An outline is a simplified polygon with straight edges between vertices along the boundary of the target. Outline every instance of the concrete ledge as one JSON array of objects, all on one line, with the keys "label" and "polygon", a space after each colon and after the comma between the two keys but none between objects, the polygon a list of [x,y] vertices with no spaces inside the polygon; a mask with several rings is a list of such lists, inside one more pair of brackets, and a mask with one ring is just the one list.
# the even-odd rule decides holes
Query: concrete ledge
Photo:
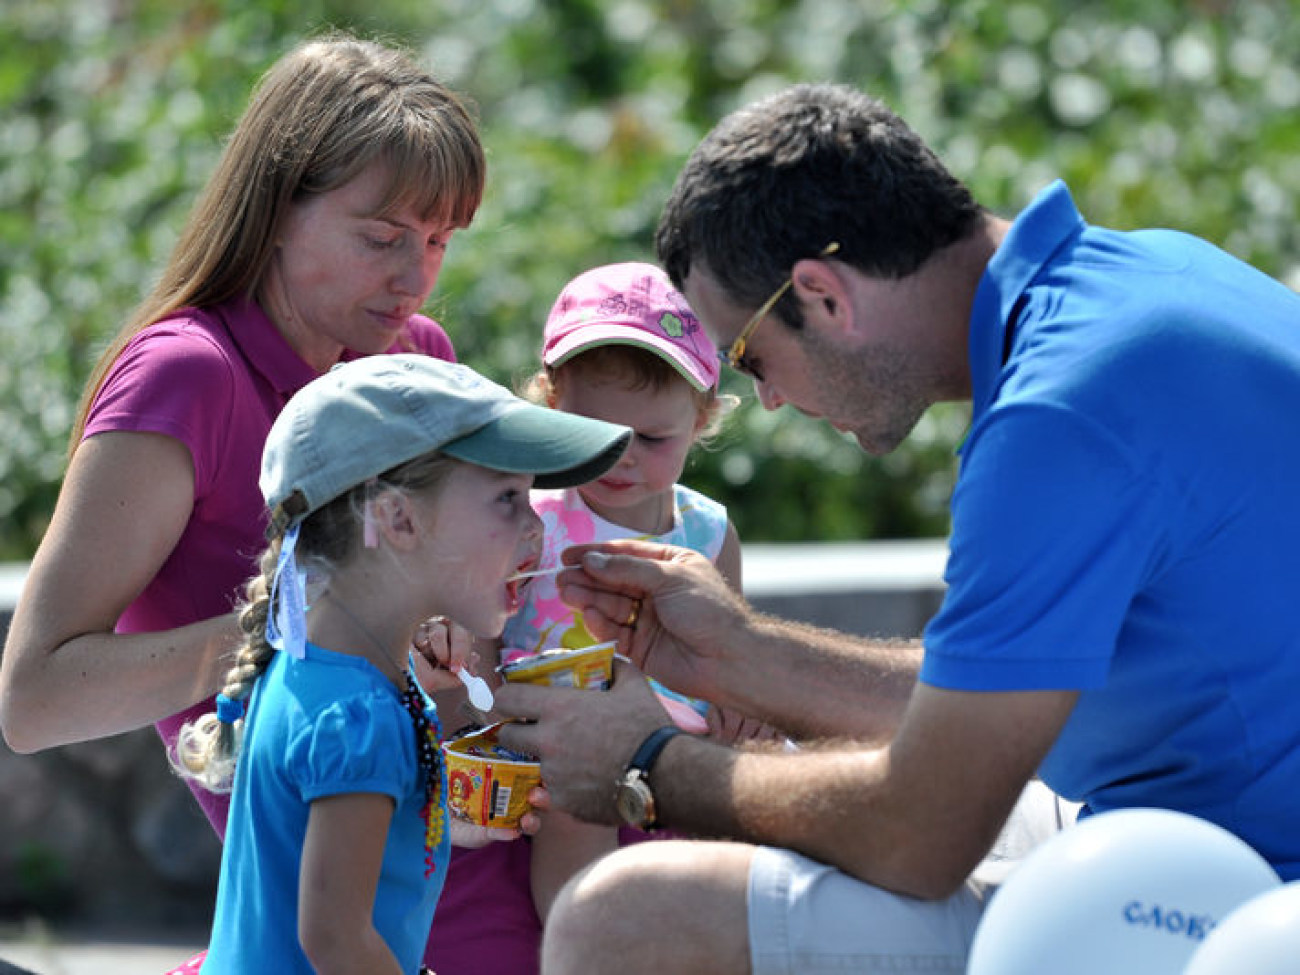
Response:
[{"label": "concrete ledge", "polygon": [[[853,543],[751,544],[742,547],[742,571],[746,598],[765,612],[863,635],[917,636],[938,607],[944,591],[942,576],[948,552],[945,539],[923,539]],[[27,563],[0,563],[0,635],[5,633],[27,572]]]},{"label": "concrete ledge", "polygon": [[860,635],[918,637],[941,603],[944,593],[943,572],[947,557],[947,544],[942,538],[882,542],[743,546],[742,570],[745,595],[754,606],[770,614]]},{"label": "concrete ledge", "polygon": [[0,613],[6,624],[11,615],[19,596],[28,568],[28,563],[11,563],[0,563]]},{"label": "concrete ledge", "polygon": [[815,593],[877,591],[900,591],[943,588],[942,577],[947,557],[947,542],[941,538],[873,542],[790,544],[751,544],[743,546],[742,554],[746,593],[753,596],[796,595]]}]

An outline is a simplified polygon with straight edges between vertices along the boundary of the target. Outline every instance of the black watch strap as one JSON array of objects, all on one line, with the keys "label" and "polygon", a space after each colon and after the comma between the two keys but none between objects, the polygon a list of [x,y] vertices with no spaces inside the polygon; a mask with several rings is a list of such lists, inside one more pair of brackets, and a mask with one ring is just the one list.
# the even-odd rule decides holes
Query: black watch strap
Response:
[{"label": "black watch strap", "polygon": [[685,732],[675,725],[668,725],[657,729],[645,739],[634,754],[628,766],[627,771],[639,770],[648,777],[650,771],[668,741],[677,735]]}]

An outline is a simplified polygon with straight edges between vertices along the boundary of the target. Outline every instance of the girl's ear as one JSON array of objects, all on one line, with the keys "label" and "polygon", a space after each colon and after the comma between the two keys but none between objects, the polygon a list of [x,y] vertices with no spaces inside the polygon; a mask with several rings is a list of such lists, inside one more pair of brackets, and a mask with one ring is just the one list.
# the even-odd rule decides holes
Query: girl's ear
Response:
[{"label": "girl's ear", "polygon": [[399,550],[408,550],[416,544],[418,535],[415,517],[411,509],[410,498],[396,491],[386,491],[370,501],[370,517],[379,535],[390,545]]},{"label": "girl's ear", "polygon": [[544,381],[543,386],[545,405],[549,408],[556,410],[559,396],[553,374],[551,377]]},{"label": "girl's ear", "polygon": [[708,406],[698,406],[696,410],[696,417],[692,432],[692,439],[697,440],[709,426],[712,420],[712,413]]}]

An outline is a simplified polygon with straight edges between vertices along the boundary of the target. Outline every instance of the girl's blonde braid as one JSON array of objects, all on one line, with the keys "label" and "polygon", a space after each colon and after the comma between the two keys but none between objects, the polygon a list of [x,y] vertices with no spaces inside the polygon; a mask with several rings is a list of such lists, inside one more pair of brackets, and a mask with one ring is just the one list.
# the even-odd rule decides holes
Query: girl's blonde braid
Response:
[{"label": "girl's blonde braid", "polygon": [[234,770],[240,749],[244,724],[241,707],[247,700],[256,681],[269,664],[275,651],[266,638],[266,629],[270,611],[270,591],[282,541],[278,537],[272,540],[259,561],[260,574],[249,581],[238,623],[245,636],[219,694],[230,702],[238,702],[240,713],[237,717],[221,714],[228,703],[219,701],[218,713],[209,713],[185,724],[180,731],[172,757],[172,765],[182,777],[194,780],[212,792],[228,793],[233,785]]}]

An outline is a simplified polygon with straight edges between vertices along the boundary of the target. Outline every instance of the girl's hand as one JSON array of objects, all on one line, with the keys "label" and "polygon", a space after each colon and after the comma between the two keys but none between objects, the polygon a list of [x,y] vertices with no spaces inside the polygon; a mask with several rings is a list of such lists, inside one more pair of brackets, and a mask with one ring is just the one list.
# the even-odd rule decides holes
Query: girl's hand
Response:
[{"label": "girl's hand", "polygon": [[[423,688],[430,692],[460,687],[460,682],[454,672],[465,666],[477,663],[478,655],[472,652],[474,637],[465,628],[445,617],[437,616],[424,621],[416,628],[412,641],[415,665],[414,675]],[[471,673],[475,672],[471,665]]]},{"label": "girl's hand", "polygon": [[450,820],[450,838],[453,846],[466,849],[477,849],[495,842],[512,841],[524,835],[520,829],[514,828],[480,826],[451,815]]},{"label": "girl's hand", "polygon": [[[494,842],[511,841],[526,835],[535,835],[541,827],[541,818],[536,812],[530,811],[523,815],[517,828],[479,826],[457,817],[454,812],[450,816],[450,838],[453,846],[469,849],[476,849]],[[528,797],[530,805],[539,810],[550,809],[549,794],[543,786],[538,786],[530,790]]]}]

